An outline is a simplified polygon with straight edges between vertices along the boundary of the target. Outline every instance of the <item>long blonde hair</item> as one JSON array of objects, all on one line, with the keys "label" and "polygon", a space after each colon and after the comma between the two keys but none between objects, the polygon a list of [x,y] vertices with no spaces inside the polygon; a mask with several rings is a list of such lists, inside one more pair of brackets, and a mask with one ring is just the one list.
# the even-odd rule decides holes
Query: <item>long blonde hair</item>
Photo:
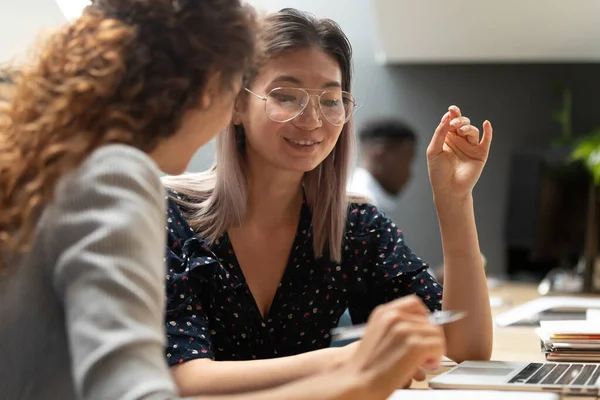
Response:
[{"label": "long blonde hair", "polygon": [[[184,210],[190,226],[203,238],[213,244],[228,228],[241,226],[246,215],[248,184],[245,154],[246,150],[244,127],[231,125],[216,139],[216,160],[212,168],[204,172],[163,178],[165,186],[181,195],[172,197]],[[312,224],[314,253],[316,257],[328,256],[332,260],[340,261],[349,200],[346,189],[348,175],[356,144],[351,119],[344,126],[334,149],[318,167],[306,173],[303,182],[307,203],[312,212]],[[284,9],[264,17],[259,35],[259,44],[262,54],[247,75],[245,85],[250,85],[266,61],[278,54],[316,46],[337,60],[341,70],[343,90],[350,92],[352,76],[351,45],[339,26],[334,21],[327,19],[318,19],[311,15],[294,9]],[[243,92],[239,96],[248,95]]]}]

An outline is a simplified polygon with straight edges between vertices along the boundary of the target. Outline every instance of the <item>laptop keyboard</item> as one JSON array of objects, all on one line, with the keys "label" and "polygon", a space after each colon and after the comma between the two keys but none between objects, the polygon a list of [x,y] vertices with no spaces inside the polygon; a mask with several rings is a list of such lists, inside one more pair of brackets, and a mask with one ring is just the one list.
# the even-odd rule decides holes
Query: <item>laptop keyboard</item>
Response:
[{"label": "laptop keyboard", "polygon": [[600,376],[600,365],[596,364],[581,364],[559,363],[530,363],[509,381],[509,383],[530,384],[559,385],[580,385],[593,387]]}]

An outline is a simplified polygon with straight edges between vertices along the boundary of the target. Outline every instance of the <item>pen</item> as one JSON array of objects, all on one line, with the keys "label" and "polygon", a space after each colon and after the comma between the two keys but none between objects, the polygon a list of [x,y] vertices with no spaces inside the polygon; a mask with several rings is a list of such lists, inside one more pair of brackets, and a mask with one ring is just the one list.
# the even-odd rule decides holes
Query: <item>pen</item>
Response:
[{"label": "pen", "polygon": [[[345,327],[341,327],[332,329],[331,334],[334,341],[349,340],[358,339],[362,337],[366,328],[366,324],[362,324]],[[442,325],[460,320],[466,316],[467,312],[465,311],[445,310],[447,311],[436,311],[429,315],[430,322],[434,325]]]}]

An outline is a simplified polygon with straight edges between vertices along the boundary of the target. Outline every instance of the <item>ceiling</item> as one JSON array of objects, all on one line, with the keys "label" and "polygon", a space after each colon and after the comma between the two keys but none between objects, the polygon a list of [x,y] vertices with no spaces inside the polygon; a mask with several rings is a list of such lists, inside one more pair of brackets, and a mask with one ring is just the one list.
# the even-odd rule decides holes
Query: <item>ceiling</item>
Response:
[{"label": "ceiling", "polygon": [[82,12],[85,7],[90,3],[90,0],[55,0],[61,11],[65,16],[66,20],[71,20],[78,17]]},{"label": "ceiling", "polygon": [[551,62],[600,62],[600,0],[402,0],[371,0],[375,25],[378,38],[377,59],[384,64],[411,63]]}]

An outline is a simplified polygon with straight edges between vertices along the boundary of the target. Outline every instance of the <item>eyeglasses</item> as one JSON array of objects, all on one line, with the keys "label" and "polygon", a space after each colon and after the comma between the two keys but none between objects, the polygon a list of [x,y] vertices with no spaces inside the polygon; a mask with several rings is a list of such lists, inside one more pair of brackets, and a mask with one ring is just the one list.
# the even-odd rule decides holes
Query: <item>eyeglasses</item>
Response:
[{"label": "eyeglasses", "polygon": [[[342,126],[348,121],[356,108],[356,102],[354,98],[350,93],[340,90],[331,90],[309,89],[285,87],[279,87],[271,90],[266,96],[262,96],[247,88],[244,89],[255,96],[259,99],[265,102],[265,111],[268,118],[275,122],[283,123],[290,121],[303,113],[310,102],[310,97],[316,97],[320,112],[329,124],[336,126]],[[320,94],[309,94],[309,91],[320,91]]]}]

